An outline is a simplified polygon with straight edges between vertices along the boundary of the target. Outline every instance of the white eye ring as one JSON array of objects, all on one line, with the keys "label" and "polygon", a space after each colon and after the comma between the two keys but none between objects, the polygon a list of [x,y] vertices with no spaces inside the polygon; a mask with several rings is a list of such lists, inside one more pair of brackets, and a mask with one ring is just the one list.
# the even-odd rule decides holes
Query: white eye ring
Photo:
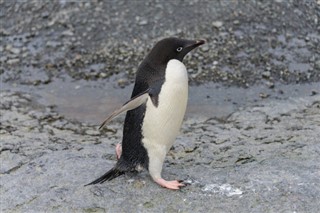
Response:
[{"label": "white eye ring", "polygon": [[181,47],[179,47],[175,50],[177,50],[177,52],[181,52],[183,48]]}]

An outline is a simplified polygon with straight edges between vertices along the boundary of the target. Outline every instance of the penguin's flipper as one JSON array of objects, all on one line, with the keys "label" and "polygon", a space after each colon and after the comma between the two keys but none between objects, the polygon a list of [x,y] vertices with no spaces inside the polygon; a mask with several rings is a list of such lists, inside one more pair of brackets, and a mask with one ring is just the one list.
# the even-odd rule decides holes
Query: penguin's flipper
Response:
[{"label": "penguin's flipper", "polygon": [[100,126],[99,129],[103,128],[104,126],[114,118],[123,112],[125,112],[134,109],[138,107],[147,101],[147,100],[149,96],[149,89],[144,92],[134,97],[123,105],[122,107],[114,111],[110,116],[106,118]]},{"label": "penguin's flipper", "polygon": [[161,88],[164,82],[164,79],[160,79],[154,82],[153,83],[152,87],[150,87],[150,89],[149,94],[152,102],[155,107],[158,107],[159,101],[159,94],[161,90]]}]

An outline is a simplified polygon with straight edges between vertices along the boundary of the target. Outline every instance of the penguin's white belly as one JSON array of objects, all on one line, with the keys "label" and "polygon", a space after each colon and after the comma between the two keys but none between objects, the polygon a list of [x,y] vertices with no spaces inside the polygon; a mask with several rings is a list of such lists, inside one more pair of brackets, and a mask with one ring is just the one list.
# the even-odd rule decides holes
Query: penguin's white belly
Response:
[{"label": "penguin's white belly", "polygon": [[161,90],[158,99],[158,107],[154,106],[149,96],[146,105],[146,110],[142,128],[143,139],[142,140],[143,144],[147,150],[149,155],[158,153],[158,154],[162,155],[167,153],[173,144],[179,132],[186,109],[188,97],[188,78],[186,69],[183,63],[174,59],[175,60],[170,60],[166,68],[165,81],[161,88]]}]

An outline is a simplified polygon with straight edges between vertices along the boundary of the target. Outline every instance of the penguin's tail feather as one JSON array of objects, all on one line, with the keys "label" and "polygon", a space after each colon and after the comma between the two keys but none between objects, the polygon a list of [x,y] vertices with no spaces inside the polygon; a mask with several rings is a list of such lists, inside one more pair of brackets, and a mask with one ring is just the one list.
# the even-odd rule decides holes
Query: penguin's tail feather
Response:
[{"label": "penguin's tail feather", "polygon": [[120,169],[116,166],[115,166],[103,175],[97,179],[93,181],[88,184],[84,185],[86,186],[100,183],[100,184],[106,181],[109,181],[119,176],[124,174],[125,172],[118,170]]}]

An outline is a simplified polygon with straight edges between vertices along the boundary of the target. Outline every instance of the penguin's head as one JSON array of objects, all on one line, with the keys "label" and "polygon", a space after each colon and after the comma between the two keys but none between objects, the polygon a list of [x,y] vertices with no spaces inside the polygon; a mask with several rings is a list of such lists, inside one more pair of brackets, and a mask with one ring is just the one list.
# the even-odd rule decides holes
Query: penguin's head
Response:
[{"label": "penguin's head", "polygon": [[166,64],[172,59],[176,59],[182,62],[183,58],[192,50],[197,47],[205,43],[205,41],[203,40],[189,40],[172,37],[168,38],[166,38],[160,41],[155,45],[151,51],[148,56],[148,59],[154,63],[159,64]]}]

